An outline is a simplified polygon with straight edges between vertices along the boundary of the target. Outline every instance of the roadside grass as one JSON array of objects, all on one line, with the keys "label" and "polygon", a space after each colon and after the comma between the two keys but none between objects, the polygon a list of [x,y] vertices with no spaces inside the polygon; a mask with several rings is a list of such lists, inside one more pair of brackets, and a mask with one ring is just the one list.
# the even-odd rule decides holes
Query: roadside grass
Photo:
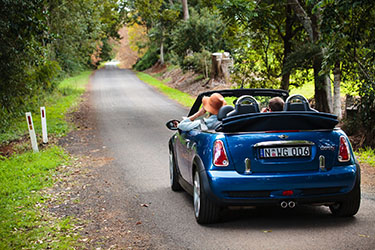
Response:
[{"label": "roadside grass", "polygon": [[13,157],[0,159],[0,249],[73,249],[79,235],[70,230],[73,226],[72,218],[67,217],[62,219],[54,218],[53,215],[43,210],[42,208],[45,202],[49,199],[48,194],[43,194],[39,191],[53,184],[57,167],[68,163],[69,156],[60,148],[56,146],[52,146],[38,153],[29,152],[12,156]]},{"label": "roadside grass", "polygon": [[[41,103],[35,105],[32,109],[32,114],[34,126],[37,135],[42,133],[41,126],[41,120],[39,106],[45,106],[46,110],[47,126],[48,133],[60,137],[66,134],[71,128],[69,124],[65,120],[65,115],[67,110],[78,103],[78,98],[84,91],[87,83],[92,71],[86,71],[76,76],[68,78],[60,82],[56,90]],[[0,133],[0,144],[3,144],[21,137],[28,133],[25,115],[24,114],[15,117],[11,122],[12,126],[4,133]]]},{"label": "roadside grass", "polygon": [[360,163],[364,163],[370,165],[370,166],[375,168],[375,149],[369,148],[370,147],[366,147],[364,148],[359,148],[357,152],[355,152],[357,158]]},{"label": "roadside grass", "polygon": [[[291,86],[289,95],[297,94],[300,94],[304,96],[308,99],[310,99],[314,97],[315,89],[314,81],[310,81],[299,87],[297,88],[293,86]],[[347,94],[354,95],[354,96],[358,95],[358,94],[347,86],[351,86],[350,85],[343,83],[341,83],[340,91],[341,97],[343,97]],[[332,94],[333,92],[333,85],[332,87]]]},{"label": "roadside grass", "polygon": [[[58,175],[58,167],[69,163],[69,157],[62,148],[51,145],[36,153],[31,152],[31,145],[25,141],[14,145],[15,154],[8,158],[0,156],[0,249],[73,249],[80,244],[76,241],[80,236],[76,233],[74,217],[57,218],[49,212],[46,204],[51,197],[43,190],[53,185]],[[92,71],[85,71],[78,75],[64,80],[58,85],[57,89],[46,98],[43,104],[37,103],[33,113],[34,126],[39,142],[41,137],[41,127],[39,105],[46,107],[47,126],[49,137],[60,137],[65,135],[74,127],[64,119],[68,111],[75,108],[80,101],[80,97],[84,92]],[[13,126],[0,136],[0,145],[22,137],[28,134],[25,116],[23,115],[11,121]]]},{"label": "roadside grass", "polygon": [[[187,94],[176,89],[169,87],[164,84],[171,80],[168,79],[161,81],[156,78],[162,76],[162,73],[157,73],[152,76],[148,74],[140,72],[137,72],[137,75],[141,80],[154,86],[162,92],[172,99],[177,101],[183,105],[187,107],[191,107],[194,101],[194,98]],[[300,94],[304,96],[308,99],[310,99],[314,97],[315,90],[314,81],[310,81],[299,87],[291,86],[289,95]],[[342,83],[341,90],[341,96],[345,96],[347,94],[354,94],[350,89],[348,89],[345,83]],[[166,71],[171,71],[179,66],[176,66],[170,65]],[[199,80],[204,75],[200,75],[194,80]],[[332,88],[332,94],[333,92],[333,86]]]},{"label": "roadside grass", "polygon": [[305,84],[298,88],[294,87],[290,89],[289,95],[298,94],[300,94],[304,96],[308,99],[310,99],[314,97],[314,88],[315,90],[314,84],[313,82],[309,82]]},{"label": "roadside grass", "polygon": [[155,87],[160,91],[165,94],[170,98],[178,102],[184,106],[190,108],[193,104],[195,100],[195,99],[188,94],[180,91],[176,89],[170,87],[166,85],[161,81],[145,73],[139,72],[136,73],[139,79]]}]

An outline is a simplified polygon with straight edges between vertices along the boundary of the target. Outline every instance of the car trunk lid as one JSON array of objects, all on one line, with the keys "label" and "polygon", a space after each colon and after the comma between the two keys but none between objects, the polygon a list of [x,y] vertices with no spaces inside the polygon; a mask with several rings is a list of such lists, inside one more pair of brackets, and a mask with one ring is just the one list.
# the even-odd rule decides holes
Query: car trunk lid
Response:
[{"label": "car trunk lid", "polygon": [[289,172],[310,171],[327,170],[333,167],[336,152],[335,141],[339,139],[331,129],[327,131],[280,131],[251,133],[233,134],[226,134],[226,140],[231,161],[238,173],[276,173]]}]

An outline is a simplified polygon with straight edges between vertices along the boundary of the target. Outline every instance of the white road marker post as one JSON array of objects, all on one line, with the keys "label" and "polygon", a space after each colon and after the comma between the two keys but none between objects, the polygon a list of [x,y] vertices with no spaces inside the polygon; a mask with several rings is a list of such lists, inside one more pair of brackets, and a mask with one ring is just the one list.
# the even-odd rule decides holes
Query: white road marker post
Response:
[{"label": "white road marker post", "polygon": [[46,114],[45,107],[40,107],[41,115],[42,131],[43,142],[44,144],[48,143],[48,136],[47,129]]},{"label": "white road marker post", "polygon": [[28,126],[31,142],[32,148],[34,152],[39,152],[37,143],[36,136],[33,124],[31,112],[27,112],[26,115],[26,119]]}]

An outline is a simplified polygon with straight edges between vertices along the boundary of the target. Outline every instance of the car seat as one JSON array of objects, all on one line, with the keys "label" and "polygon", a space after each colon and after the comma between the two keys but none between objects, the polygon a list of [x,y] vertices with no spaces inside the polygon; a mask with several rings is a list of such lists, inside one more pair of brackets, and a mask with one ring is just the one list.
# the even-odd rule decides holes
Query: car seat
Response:
[{"label": "car seat", "polygon": [[237,101],[234,110],[228,113],[226,117],[240,115],[242,114],[257,113],[259,113],[260,112],[259,105],[256,99],[253,97],[249,95],[243,95],[245,96],[241,96]]},{"label": "car seat", "polygon": [[284,111],[315,111],[310,106],[308,101],[304,96],[297,94],[296,94],[288,97],[284,105]]},{"label": "car seat", "polygon": [[219,110],[217,117],[218,120],[220,121],[227,116],[228,113],[234,110],[234,107],[230,105],[224,105],[226,106],[222,106]]}]

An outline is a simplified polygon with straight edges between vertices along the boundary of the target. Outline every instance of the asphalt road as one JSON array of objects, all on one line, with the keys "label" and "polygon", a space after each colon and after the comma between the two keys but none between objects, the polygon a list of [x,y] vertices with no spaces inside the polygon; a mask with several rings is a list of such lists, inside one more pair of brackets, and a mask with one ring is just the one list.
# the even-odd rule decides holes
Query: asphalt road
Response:
[{"label": "asphalt road", "polygon": [[[188,115],[188,110],[142,82],[130,70],[121,70],[107,66],[107,68],[97,71],[93,77],[91,88],[94,106],[96,110],[101,139],[114,159],[109,169],[107,178],[115,179],[116,186],[114,192],[124,198],[124,209],[129,209],[142,220],[142,226],[154,235],[160,235],[154,248],[171,249],[300,249],[375,249],[375,194],[363,192],[360,212],[353,218],[333,218],[326,207],[297,207],[293,210],[276,208],[241,210],[229,210],[225,212],[225,219],[220,223],[207,226],[198,225],[194,220],[192,198],[184,192],[172,192],[169,186],[168,153],[168,139],[173,133],[164,126],[168,120]],[[139,204],[148,204],[143,207]]]}]

